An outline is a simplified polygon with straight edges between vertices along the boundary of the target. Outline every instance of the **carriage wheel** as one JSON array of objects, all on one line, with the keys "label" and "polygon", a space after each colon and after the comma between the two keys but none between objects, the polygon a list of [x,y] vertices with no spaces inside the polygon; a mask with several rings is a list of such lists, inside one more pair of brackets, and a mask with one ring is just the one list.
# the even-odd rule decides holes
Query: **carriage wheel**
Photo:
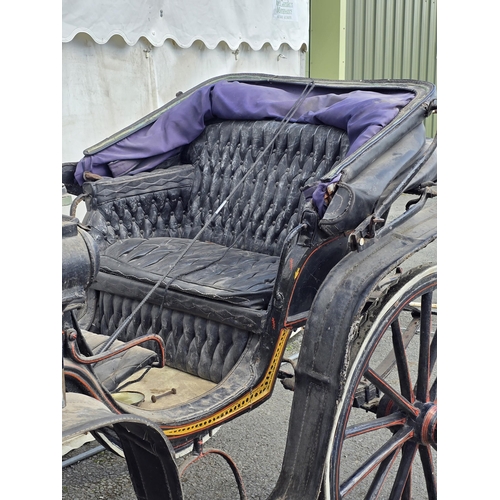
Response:
[{"label": "carriage wheel", "polygon": [[325,470],[323,493],[324,498],[336,499],[436,499],[437,419],[437,382],[436,369],[437,347],[437,314],[436,297],[437,277],[435,267],[420,267],[407,274],[377,303],[368,308],[351,348],[350,364],[347,368],[346,381],[336,409],[328,463]]}]

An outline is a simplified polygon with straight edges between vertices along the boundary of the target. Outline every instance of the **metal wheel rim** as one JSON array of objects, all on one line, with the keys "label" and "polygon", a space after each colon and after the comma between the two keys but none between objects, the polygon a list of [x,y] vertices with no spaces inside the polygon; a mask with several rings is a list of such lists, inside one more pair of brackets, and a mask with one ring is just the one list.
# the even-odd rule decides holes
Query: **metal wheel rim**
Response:
[{"label": "metal wheel rim", "polygon": [[[325,499],[335,498],[340,499],[352,489],[367,478],[358,480],[351,489],[345,490],[350,485],[345,483],[341,484],[338,475],[346,431],[346,427],[352,410],[351,404],[347,404],[348,400],[352,402],[359,382],[365,373],[372,356],[380,341],[391,329],[391,325],[400,315],[403,309],[416,297],[428,294],[437,288],[437,280],[432,278],[436,273],[436,267],[433,266],[418,274],[409,281],[395,294],[390,298],[379,312],[377,319],[370,328],[357,353],[351,365],[353,369],[349,371],[338,405],[339,410],[335,415],[333,432],[329,444],[329,457],[337,456],[336,464],[328,460],[325,469],[324,489]],[[437,448],[437,397],[434,405],[427,401],[420,402],[416,401],[409,405],[417,409],[419,414],[414,416],[409,429],[404,430],[405,425],[401,426],[400,436],[394,438],[395,442],[401,438],[401,444],[396,446],[396,451],[400,453],[404,460],[412,464],[419,454],[422,461],[429,460],[428,468],[433,469],[432,456],[429,451],[425,453],[422,448],[428,450],[431,443],[406,445],[415,437],[407,438],[412,426],[416,428],[413,421],[419,419],[419,434],[424,428],[428,430],[431,441],[436,440],[434,444]],[[431,478],[427,470],[426,477],[427,494],[429,498],[435,498],[436,483],[434,474]],[[394,319],[387,320],[388,315],[397,302],[411,293],[394,313]],[[389,498],[409,498],[407,491],[402,497],[398,492],[394,492]],[[396,453],[389,452],[386,457],[387,462],[394,461]],[[378,494],[369,491],[367,498],[378,498]],[[378,338],[374,338],[375,333],[380,327],[382,332]],[[386,419],[396,419],[395,412]],[[418,284],[428,281],[427,285],[423,286]],[[411,294],[412,289],[418,286],[415,292]],[[428,402],[427,408],[422,407]],[[370,470],[378,468],[380,464]],[[412,411],[409,407],[406,411]],[[405,414],[404,419],[408,420]]]}]

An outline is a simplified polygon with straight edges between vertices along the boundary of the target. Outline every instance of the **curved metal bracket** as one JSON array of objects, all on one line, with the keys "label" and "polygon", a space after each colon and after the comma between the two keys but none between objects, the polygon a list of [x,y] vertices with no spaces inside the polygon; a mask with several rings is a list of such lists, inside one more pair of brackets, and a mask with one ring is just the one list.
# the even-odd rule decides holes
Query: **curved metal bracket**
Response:
[{"label": "curved metal bracket", "polygon": [[203,450],[203,444],[200,439],[195,442],[195,451],[198,447],[198,455],[184,464],[180,469],[179,477],[182,477],[183,475],[189,467],[203,458],[211,454],[214,454],[222,457],[230,467],[237,484],[241,500],[247,500],[247,495],[244,486],[242,477],[235,463],[229,455],[221,450],[215,449],[211,449]]},{"label": "curved metal bracket", "polygon": [[83,356],[81,353],[77,343],[78,336],[76,330],[72,329],[68,329],[66,332],[66,336],[68,345],[68,351],[72,359],[76,362],[83,364],[91,364],[111,358],[135,346],[137,346],[148,341],[153,341],[158,344],[160,351],[160,358],[157,366],[161,368],[165,365],[165,346],[162,338],[158,335],[153,334],[140,337],[125,343],[112,351],[105,351],[95,355],[89,356]]}]

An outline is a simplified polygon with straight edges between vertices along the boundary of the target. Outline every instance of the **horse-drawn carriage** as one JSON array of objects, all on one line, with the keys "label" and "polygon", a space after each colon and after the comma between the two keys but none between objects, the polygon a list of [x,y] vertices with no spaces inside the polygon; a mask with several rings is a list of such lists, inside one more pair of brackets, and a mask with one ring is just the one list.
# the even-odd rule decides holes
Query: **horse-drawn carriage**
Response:
[{"label": "horse-drawn carriage", "polygon": [[[63,165],[63,183],[75,199],[70,217],[63,217],[63,370],[66,402],[63,406],[63,438],[88,430],[106,447],[126,457],[137,498],[183,498],[175,456],[189,449],[203,456],[203,444],[215,429],[270,399],[277,379],[294,392],[283,469],[270,499],[377,498],[386,487],[388,498],[411,498],[412,473],[423,473],[429,498],[436,498],[435,452],[437,448],[436,309],[436,269],[434,263],[406,269],[406,261],[436,239],[436,207],[427,201],[436,195],[436,140],[427,140],[424,120],[437,109],[434,85],[417,81],[336,82],[246,74],[214,79],[180,95],[170,103],[90,149],[79,163]],[[380,435],[380,445],[350,471],[348,447],[373,434]],[[298,360],[284,360],[284,350],[293,331],[304,328]],[[413,195],[402,214],[393,213],[394,202],[404,193]],[[77,205],[84,199],[87,211],[81,223],[75,217]]]}]

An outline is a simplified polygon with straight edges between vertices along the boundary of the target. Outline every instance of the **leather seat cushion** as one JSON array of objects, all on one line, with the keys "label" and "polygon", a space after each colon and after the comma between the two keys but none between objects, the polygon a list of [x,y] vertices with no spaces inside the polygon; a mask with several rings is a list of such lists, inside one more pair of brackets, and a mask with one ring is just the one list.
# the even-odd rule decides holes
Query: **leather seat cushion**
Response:
[{"label": "leather seat cushion", "polygon": [[[178,263],[170,276],[175,279],[168,287],[173,290],[196,296],[256,309],[266,309],[271,296],[279,265],[279,256],[272,256],[234,248],[229,248],[213,243],[196,241]],[[132,238],[112,244],[101,255],[100,273],[102,272],[153,285],[172,268],[178,258],[191,242],[187,239],[160,237],[146,240],[139,238]]]}]

